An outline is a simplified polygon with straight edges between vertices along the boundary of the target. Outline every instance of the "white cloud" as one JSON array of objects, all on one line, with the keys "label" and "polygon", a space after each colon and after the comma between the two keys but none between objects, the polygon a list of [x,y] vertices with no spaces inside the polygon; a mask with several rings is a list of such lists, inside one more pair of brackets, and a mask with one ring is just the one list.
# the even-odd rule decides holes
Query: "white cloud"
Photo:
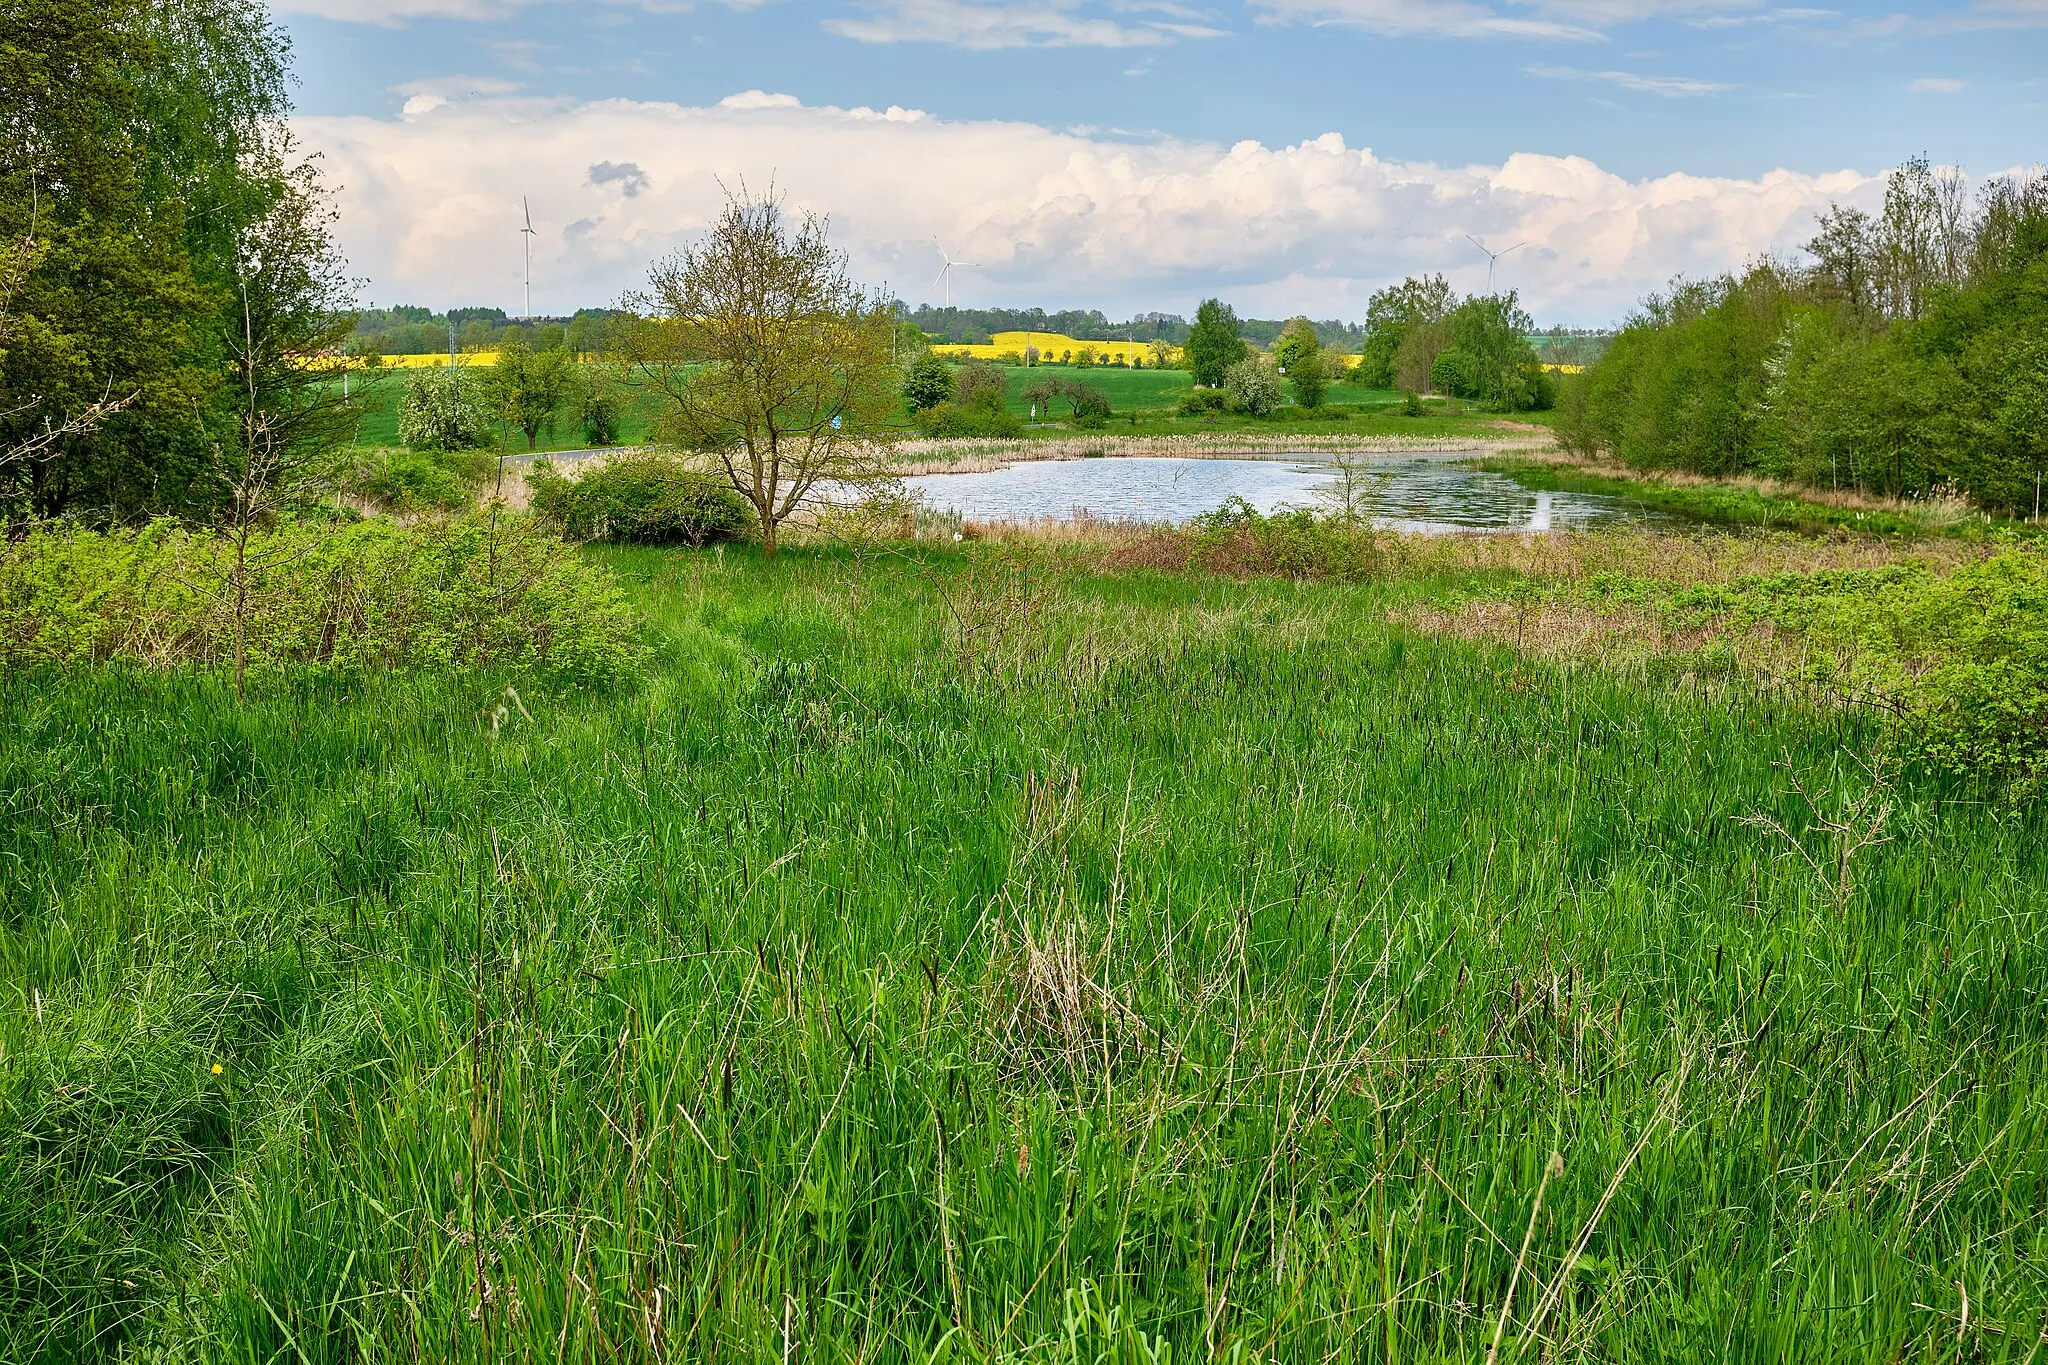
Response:
[{"label": "white cloud", "polygon": [[1905,88],[1911,92],[1944,94],[1958,92],[1966,88],[1967,82],[1959,79],[1926,77],[1908,82]]},{"label": "white cloud", "polygon": [[[1805,240],[1816,212],[1834,198],[1868,199],[1876,182],[1848,171],[1818,177],[1779,169],[1748,180],[1674,174],[1632,182],[1580,158],[1517,154],[1499,166],[1448,167],[1383,159],[1332,134],[1288,147],[1167,140],[1117,141],[1021,123],[945,121],[914,110],[812,107],[755,90],[706,108],[615,100],[585,104],[502,96],[444,103],[406,119],[306,117],[295,125],[341,187],[341,241],[377,301],[508,304],[519,299],[521,195],[534,204],[536,306],[552,311],[603,303],[638,285],[651,260],[693,239],[718,211],[723,183],[776,184],[795,206],[827,211],[860,276],[921,298],[936,266],[932,235],[981,267],[954,286],[960,302],[1188,312],[1201,296],[1219,292],[1253,315],[1361,316],[1370,291],[1409,272],[1445,270],[1462,289],[1484,286],[1485,265],[1464,234],[1531,243],[1502,266],[1501,284],[1518,288],[1545,321],[1603,322],[1676,273],[1717,272]],[[604,166],[640,179],[629,197]]]},{"label": "white cloud", "polygon": [[1550,79],[1600,81],[1637,93],[1653,94],[1669,98],[1688,97],[1724,92],[1733,88],[1731,85],[1675,76],[1648,76],[1616,70],[1589,71],[1566,67],[1541,66],[1528,68],[1528,74]]},{"label": "white cloud", "polygon": [[1123,47],[1164,45],[1180,37],[1218,36],[1222,30],[1191,21],[1192,15],[1179,5],[1120,7],[1161,11],[1167,17],[1131,23],[1083,12],[1079,0],[1000,0],[982,4],[972,0],[864,0],[865,18],[827,18],[823,27],[837,35],[868,43],[929,42],[982,50],[1032,46],[1078,46]]},{"label": "white cloud", "polygon": [[1277,21],[1339,24],[1392,36],[1420,34],[1475,38],[1518,38],[1561,41],[1600,41],[1608,28],[1653,18],[1716,15],[1751,9],[1756,0],[1512,0],[1503,7],[1470,0],[1250,0]]}]

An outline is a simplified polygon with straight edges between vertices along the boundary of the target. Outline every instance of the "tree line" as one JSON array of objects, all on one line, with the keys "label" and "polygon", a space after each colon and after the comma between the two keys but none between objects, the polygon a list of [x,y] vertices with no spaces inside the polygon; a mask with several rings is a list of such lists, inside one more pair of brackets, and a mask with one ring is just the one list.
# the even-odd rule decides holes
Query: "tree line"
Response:
[{"label": "tree line", "polygon": [[1956,492],[1987,508],[2037,517],[2048,454],[2048,179],[2037,173],[1991,179],[1972,193],[1962,173],[1915,158],[1891,173],[1879,213],[1836,205],[1823,216],[1800,264],[1766,259],[1717,279],[1684,281],[1645,300],[1597,363],[1565,385],[1558,425],[1560,440],[1580,453],[1607,452],[1638,468],[1772,476],[1814,487],[1900,497]]},{"label": "tree line", "polygon": [[445,353],[452,346],[459,352],[496,350],[517,340],[536,351],[566,350],[579,355],[599,351],[607,344],[609,323],[620,314],[616,309],[586,308],[564,317],[509,318],[503,309],[491,307],[451,308],[441,315],[421,306],[400,305],[387,308],[368,308],[358,313],[346,347],[352,355],[364,357]]}]

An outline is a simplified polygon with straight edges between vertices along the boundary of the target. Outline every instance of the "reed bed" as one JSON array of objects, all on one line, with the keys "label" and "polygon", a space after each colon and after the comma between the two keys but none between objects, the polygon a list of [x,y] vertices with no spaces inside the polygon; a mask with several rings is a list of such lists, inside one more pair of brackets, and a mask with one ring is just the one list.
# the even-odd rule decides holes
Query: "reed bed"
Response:
[{"label": "reed bed", "polygon": [[[1574,667],[1387,624],[1396,586],[1120,572],[997,544],[852,553],[604,551],[651,622],[658,665],[640,686],[512,692],[489,672],[281,680],[237,707],[210,674],[0,673],[0,1105],[0,1359],[257,1361],[492,1360],[1192,1361],[2033,1360],[2048,1304],[2048,828],[1957,785],[1884,767],[1869,722],[1735,681],[1716,690]],[[1431,547],[1457,560],[1563,551]]]}]

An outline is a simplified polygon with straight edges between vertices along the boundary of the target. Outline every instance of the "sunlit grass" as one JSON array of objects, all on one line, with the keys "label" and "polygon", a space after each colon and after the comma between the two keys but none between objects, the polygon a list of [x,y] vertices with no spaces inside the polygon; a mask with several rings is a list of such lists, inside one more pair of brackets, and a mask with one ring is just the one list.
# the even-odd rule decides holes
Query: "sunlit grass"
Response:
[{"label": "sunlit grass", "polygon": [[0,677],[11,732],[0,752],[0,1359],[293,1359],[1438,1360],[1519,1359],[1951,1360],[2028,1358],[2048,1299],[2041,992],[2048,975],[2048,862],[2041,823],[1919,779],[1904,781],[1845,893],[1751,814],[1768,814],[1830,867],[1827,828],[1869,790],[1870,729],[1727,679],[1626,677],[1388,627],[1382,606],[1409,588],[1094,575],[976,547],[876,555],[608,552],[649,615],[660,662],[637,688],[551,694],[494,674],[275,685],[238,710],[217,679],[116,673]]}]

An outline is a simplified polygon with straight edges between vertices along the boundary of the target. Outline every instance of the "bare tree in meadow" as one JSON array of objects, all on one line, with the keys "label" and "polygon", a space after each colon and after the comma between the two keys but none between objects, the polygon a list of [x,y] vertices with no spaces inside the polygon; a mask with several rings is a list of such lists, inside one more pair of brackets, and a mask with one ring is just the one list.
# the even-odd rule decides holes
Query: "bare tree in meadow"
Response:
[{"label": "bare tree in meadow", "polygon": [[756,509],[768,558],[776,555],[780,526],[812,495],[865,486],[883,473],[870,431],[887,418],[895,403],[899,372],[891,359],[895,323],[886,300],[851,281],[845,254],[829,246],[826,218],[806,212],[792,219],[773,195],[750,199],[742,185],[703,242],[655,264],[646,290],[631,300],[636,319],[621,329],[621,358],[665,396],[661,435],[714,457],[733,486]]}]

